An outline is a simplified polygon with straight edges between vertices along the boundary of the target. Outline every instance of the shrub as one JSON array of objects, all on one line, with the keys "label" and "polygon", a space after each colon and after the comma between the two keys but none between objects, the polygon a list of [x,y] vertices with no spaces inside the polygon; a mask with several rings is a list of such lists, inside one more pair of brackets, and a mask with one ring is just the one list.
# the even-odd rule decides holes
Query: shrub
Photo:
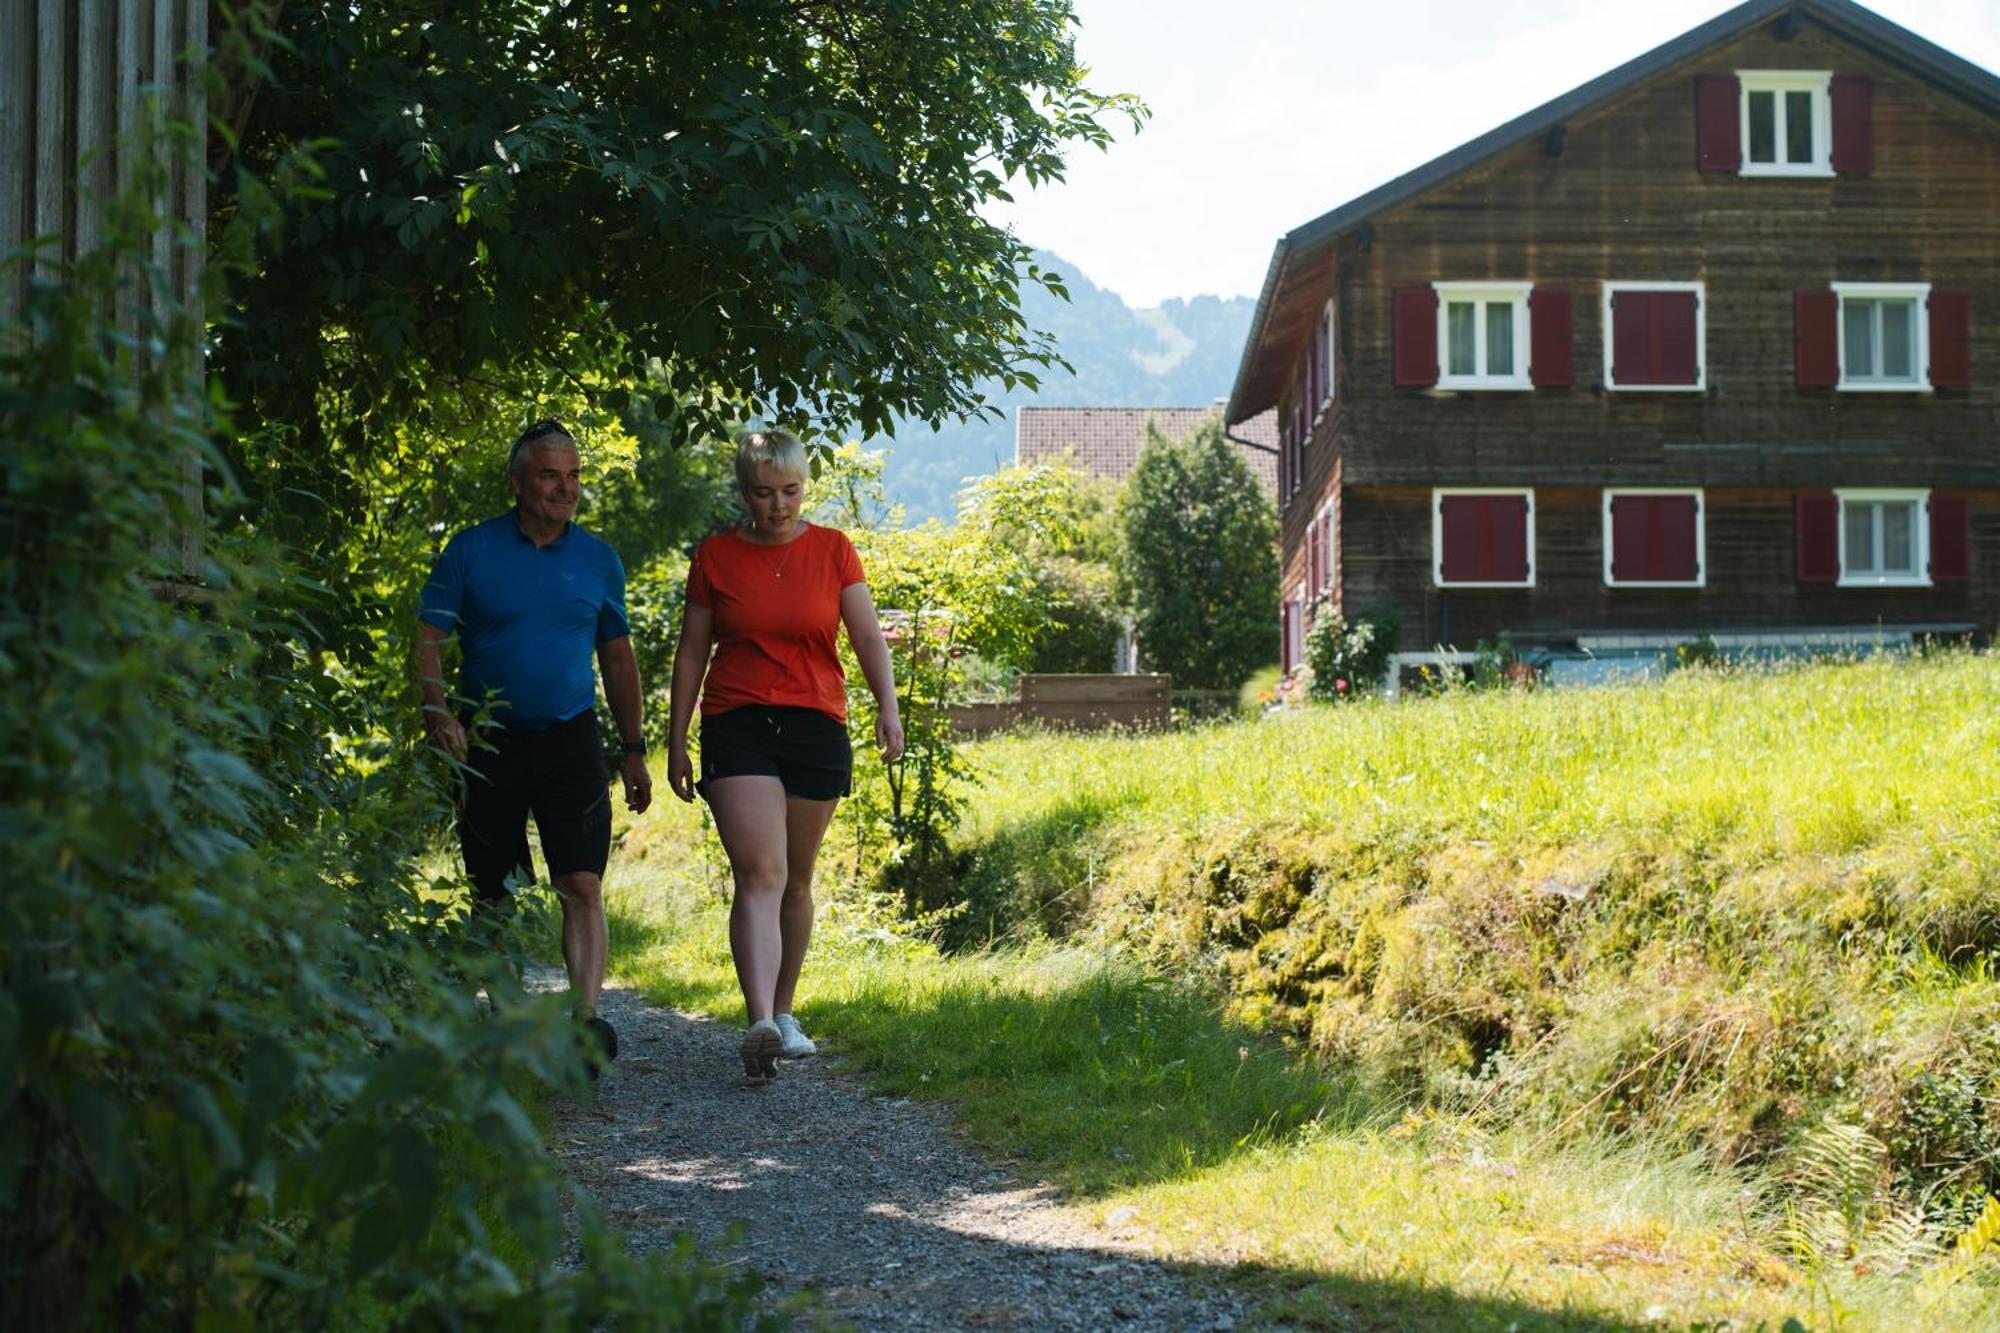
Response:
[{"label": "shrub", "polygon": [[[12,866],[0,913],[0,1301],[22,1327],[319,1327],[354,1320],[447,1327],[741,1327],[756,1282],[725,1280],[692,1257],[633,1259],[581,1208],[582,1266],[565,1268],[564,1177],[542,1148],[521,1094],[581,1083],[581,1041],[554,1004],[525,1000],[489,921],[468,919],[417,872],[447,806],[440,771],[380,738],[408,730],[323,662],[315,619],[332,595],[296,576],[272,539],[212,527],[185,494],[190,460],[217,467],[225,428],[190,384],[199,328],[147,262],[163,221],[149,194],[120,204],[101,249],[31,293],[21,320],[0,327],[0,431],[9,442],[0,544],[0,812]],[[109,328],[100,317],[135,279],[154,294],[150,324]],[[173,531],[196,536],[205,559],[201,586],[184,586],[160,539]],[[473,1000],[480,988],[505,1004],[484,1018]],[[210,513],[238,498],[217,490]]]},{"label": "shrub", "polygon": [[1115,602],[1112,573],[1105,566],[1056,555],[1047,559],[1038,574],[1047,622],[1035,637],[1025,669],[1035,673],[1098,673],[1112,670],[1123,621]]},{"label": "shrub", "polygon": [[1310,697],[1318,701],[1335,702],[1353,699],[1375,690],[1387,674],[1399,624],[1394,611],[1383,610],[1349,624],[1323,597],[1316,605],[1312,626],[1306,637],[1305,656],[1311,671]]}]

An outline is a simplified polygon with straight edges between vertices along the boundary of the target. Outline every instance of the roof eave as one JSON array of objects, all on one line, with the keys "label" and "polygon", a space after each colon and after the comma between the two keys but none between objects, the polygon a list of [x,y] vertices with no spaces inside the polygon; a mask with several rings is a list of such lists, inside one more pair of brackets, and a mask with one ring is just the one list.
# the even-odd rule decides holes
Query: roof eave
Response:
[{"label": "roof eave", "polygon": [[1270,305],[1283,270],[1302,251],[1316,250],[1378,213],[1441,184],[1591,108],[1633,84],[1661,72],[1788,9],[1811,10],[1890,57],[1910,63],[1964,97],[2000,112],[2000,78],[1849,0],[1748,0],[1740,5],[1502,125],[1290,231],[1276,244],[1225,412],[1225,423],[1232,425],[1274,405],[1245,402],[1244,381],[1261,348]]}]

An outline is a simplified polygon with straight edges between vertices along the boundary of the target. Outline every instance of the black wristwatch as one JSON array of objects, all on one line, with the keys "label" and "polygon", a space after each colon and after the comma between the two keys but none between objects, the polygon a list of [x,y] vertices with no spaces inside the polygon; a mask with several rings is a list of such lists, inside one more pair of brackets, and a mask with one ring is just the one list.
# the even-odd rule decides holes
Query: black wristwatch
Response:
[{"label": "black wristwatch", "polygon": [[621,753],[628,754],[646,755],[647,751],[646,743],[642,740],[628,740],[620,742]]}]

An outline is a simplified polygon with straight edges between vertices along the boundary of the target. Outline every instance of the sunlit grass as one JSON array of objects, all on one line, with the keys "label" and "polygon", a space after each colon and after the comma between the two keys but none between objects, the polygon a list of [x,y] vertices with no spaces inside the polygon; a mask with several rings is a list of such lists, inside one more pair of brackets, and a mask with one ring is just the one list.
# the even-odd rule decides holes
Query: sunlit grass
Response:
[{"label": "sunlit grass", "polygon": [[1211,829],[1217,822],[1287,823],[1395,845],[1477,837],[1516,847],[1649,835],[1731,847],[1744,855],[1840,851],[1882,842],[1919,843],[2000,828],[2000,657],[1951,655],[1928,661],[1878,659],[1847,665],[1725,675],[1683,672],[1656,686],[1529,693],[1467,693],[1408,705],[1373,700],[1250,724],[1225,724],[1164,735],[1086,740],[1056,734],[988,740],[972,752],[989,781],[970,813],[968,831],[977,836],[1053,806],[1080,800],[1115,803],[1125,821]]},{"label": "sunlit grass", "polygon": [[[1698,1124],[1796,1041],[1864,1045],[1888,1062],[1934,1058],[1990,1033],[2000,996],[1987,959],[1953,954],[1951,942],[1991,917],[2000,833],[2000,672],[1990,656],[1716,678],[1681,676],[1656,689],[1464,696],[1393,707],[1376,704],[1154,737],[1015,737],[974,747],[988,778],[961,833],[977,875],[1005,877],[1038,921],[1007,947],[945,957],[848,886],[833,891],[802,989],[801,1015],[815,1035],[883,1092],[940,1100],[994,1154],[1054,1183],[1107,1232],[1187,1262],[1235,1265],[1285,1323],[1330,1328],[1668,1327],[1958,1329],[2000,1325],[1995,1284],[1940,1287],[1834,1254],[1802,1255],[1784,1240],[1784,1166],[1720,1168],[1712,1155],[1633,1132],[1609,1135],[1600,1094],[1637,1069]],[[631,828],[612,880],[614,967],[656,998],[741,1021],[723,933],[722,864],[697,813],[675,803]],[[1538,1116],[1514,1116],[1502,1096],[1455,1109],[1376,1067],[1398,1053],[1338,1044],[1342,1029],[1428,1025],[1439,998],[1484,1005],[1519,976],[1529,1009],[1551,1013],[1545,1042],[1510,1066],[1521,1079],[1559,1068],[1575,1083]],[[1334,990],[1309,993],[1303,1009],[1328,1064],[1264,1036],[1257,1012],[1203,987],[1231,974],[1282,978],[1315,948],[1387,977],[1366,1014]],[[1116,910],[1143,911],[1156,898],[1158,954],[1218,962],[1170,981],[1103,946]],[[1160,896],[1167,881],[1210,882],[1205,856],[1255,855],[1302,868],[1251,875],[1197,912]],[[1591,910],[1514,922],[1543,880],[1575,890]],[[1495,934],[1448,941],[1464,912],[1499,912]],[[1364,946],[1339,935],[1364,911],[1392,921]],[[1284,891],[1295,876],[1317,895],[1318,925]],[[1217,930],[1255,941],[1228,970]],[[1690,1057],[1685,1075],[1658,1061],[1661,1050]]]}]

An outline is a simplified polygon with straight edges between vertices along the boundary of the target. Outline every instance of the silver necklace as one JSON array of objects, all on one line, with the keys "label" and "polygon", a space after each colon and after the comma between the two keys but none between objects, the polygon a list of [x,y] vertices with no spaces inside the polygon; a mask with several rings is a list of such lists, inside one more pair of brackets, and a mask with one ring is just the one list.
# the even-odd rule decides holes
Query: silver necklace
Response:
[{"label": "silver necklace", "polygon": [[800,530],[790,542],[785,543],[783,555],[777,561],[772,571],[772,578],[777,579],[782,579],[782,571],[788,561],[793,548],[797,546],[803,538],[805,525],[801,524]]}]

